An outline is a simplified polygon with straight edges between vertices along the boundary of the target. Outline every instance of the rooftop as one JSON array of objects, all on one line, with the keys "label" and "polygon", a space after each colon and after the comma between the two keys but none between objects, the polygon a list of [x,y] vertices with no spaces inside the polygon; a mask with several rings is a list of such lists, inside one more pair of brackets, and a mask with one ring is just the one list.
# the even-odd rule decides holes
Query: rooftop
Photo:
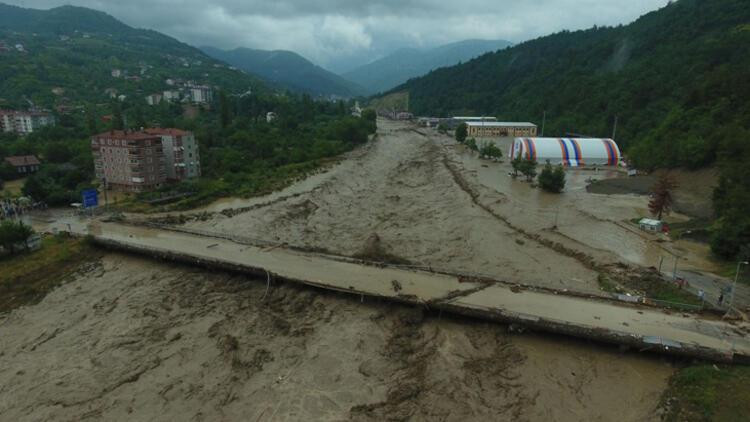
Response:
[{"label": "rooftop", "polygon": [[528,122],[497,122],[493,121],[489,122],[474,122],[468,121],[470,122],[466,122],[467,126],[488,127],[536,127],[536,125],[532,123]]},{"label": "rooftop", "polygon": [[172,128],[149,128],[144,130],[144,132],[149,134],[156,135],[182,136],[186,136],[191,134],[191,132],[185,131],[180,129]]},{"label": "rooftop", "polygon": [[25,156],[10,156],[5,158],[6,162],[15,167],[19,167],[29,165],[40,165],[40,162],[35,155],[27,155]]},{"label": "rooftop", "polygon": [[118,130],[114,130],[95,135],[92,137],[98,139],[102,138],[107,139],[113,139],[136,140],[150,140],[159,139],[158,135],[137,131]]}]

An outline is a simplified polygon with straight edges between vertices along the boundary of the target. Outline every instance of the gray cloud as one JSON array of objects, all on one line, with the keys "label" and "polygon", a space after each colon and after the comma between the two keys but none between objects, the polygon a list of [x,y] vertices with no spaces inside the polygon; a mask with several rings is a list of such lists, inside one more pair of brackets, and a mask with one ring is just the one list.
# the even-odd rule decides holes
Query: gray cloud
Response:
[{"label": "gray cloud", "polygon": [[194,45],[212,45],[223,48],[243,47],[292,50],[336,71],[373,59],[396,48],[407,46],[431,46],[470,38],[503,39],[518,42],[565,29],[576,30],[590,27],[627,23],[647,12],[666,5],[667,0],[487,0],[465,0],[454,2],[441,0],[178,0],[4,0],[20,6],[44,9],[66,4],[88,7],[106,12],[132,26],[157,30]]}]

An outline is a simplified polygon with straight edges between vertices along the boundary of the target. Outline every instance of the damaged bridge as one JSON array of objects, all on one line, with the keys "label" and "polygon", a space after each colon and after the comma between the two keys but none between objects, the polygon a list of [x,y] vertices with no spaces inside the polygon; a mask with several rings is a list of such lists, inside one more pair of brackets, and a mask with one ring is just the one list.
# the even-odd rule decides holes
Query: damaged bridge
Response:
[{"label": "damaged bridge", "polygon": [[747,362],[750,357],[750,341],[747,336],[747,327],[697,315],[672,312],[661,309],[601,299],[572,296],[549,291],[527,289],[489,280],[467,279],[458,275],[412,269],[364,264],[356,260],[262,245],[249,245],[218,237],[202,236],[190,233],[113,223],[97,223],[87,228],[81,227],[67,228],[79,234],[90,234],[97,243],[113,248],[178,261],[251,274],[268,280],[275,279],[290,281],[365,297],[375,297],[425,306],[434,309],[525,326],[534,329],[629,346],[641,350],[687,356],[723,362]]}]

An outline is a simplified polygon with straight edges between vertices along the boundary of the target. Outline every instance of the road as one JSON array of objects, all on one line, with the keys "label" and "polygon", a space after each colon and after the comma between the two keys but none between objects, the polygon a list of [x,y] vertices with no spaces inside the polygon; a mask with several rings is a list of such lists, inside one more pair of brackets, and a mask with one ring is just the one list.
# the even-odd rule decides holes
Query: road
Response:
[{"label": "road", "polygon": [[[695,271],[684,270],[686,271],[677,270],[677,276],[683,278],[687,281],[690,288],[697,294],[698,290],[703,290],[707,301],[720,307],[726,307],[731,296],[725,294],[723,305],[718,305],[718,300],[722,291],[731,289],[733,281],[710,274],[706,274]],[[738,283],[736,295],[734,299],[734,306],[743,309],[750,307],[750,288],[746,285]]]},{"label": "road", "polygon": [[[484,317],[524,323],[534,327],[585,337],[648,347],[667,352],[713,358],[719,360],[732,360],[733,355],[750,356],[750,339],[746,336],[748,325],[735,325],[722,321],[705,319],[695,315],[671,313],[658,309],[564,295],[535,290],[520,290],[506,284],[461,281],[457,276],[391,267],[372,266],[318,254],[300,252],[279,247],[271,248],[241,244],[228,240],[172,231],[110,223],[94,222],[87,227],[81,224],[69,226],[76,234],[92,234],[97,240],[156,255],[167,253],[185,260],[227,265],[250,270],[265,270],[271,276],[325,288],[345,291],[364,296],[373,296],[427,305],[431,307]],[[66,230],[65,224],[55,228]]]}]

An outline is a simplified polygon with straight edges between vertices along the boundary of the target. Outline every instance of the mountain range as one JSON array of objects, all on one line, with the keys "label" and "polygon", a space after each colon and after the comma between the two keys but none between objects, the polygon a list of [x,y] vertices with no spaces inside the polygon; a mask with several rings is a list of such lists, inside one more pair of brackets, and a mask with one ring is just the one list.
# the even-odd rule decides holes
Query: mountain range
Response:
[{"label": "mountain range", "polygon": [[360,85],[367,88],[368,93],[372,94],[386,91],[405,82],[411,78],[424,75],[437,68],[455,65],[490,52],[506,48],[513,43],[503,40],[466,40],[428,49],[402,48],[382,58],[342,74],[343,77]]},{"label": "mountain range", "polygon": [[362,95],[366,92],[364,88],[314,64],[300,55],[291,51],[277,50],[272,51],[243,48],[238,48],[231,50],[223,50],[207,46],[200,48],[203,52],[212,57],[230,64],[248,72],[259,76],[270,83],[298,92],[306,93],[313,96],[326,97],[334,96],[347,98]]}]

